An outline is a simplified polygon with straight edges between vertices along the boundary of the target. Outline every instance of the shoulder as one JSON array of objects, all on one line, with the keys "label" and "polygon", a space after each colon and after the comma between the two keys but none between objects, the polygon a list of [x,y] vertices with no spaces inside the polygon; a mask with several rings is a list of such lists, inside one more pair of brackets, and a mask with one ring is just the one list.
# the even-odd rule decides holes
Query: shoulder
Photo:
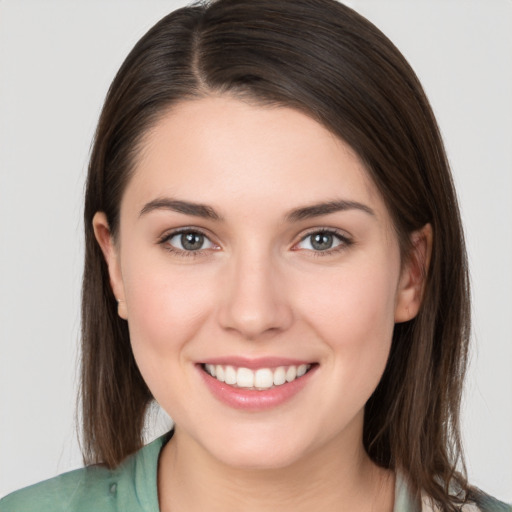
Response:
[{"label": "shoulder", "polygon": [[[425,491],[421,491],[419,496],[413,492],[408,477],[403,473],[397,470],[396,474],[395,493],[395,505],[394,512],[403,512],[407,510],[409,512],[442,512],[441,508]],[[512,505],[508,505],[494,498],[477,488],[472,486],[463,494],[459,487],[455,488],[455,484],[450,486],[450,491],[453,496],[465,496],[466,503],[459,508],[460,512],[512,512]]]},{"label": "shoulder", "polygon": [[512,512],[512,505],[508,505],[479,490],[475,494],[474,499],[476,510],[483,512]]},{"label": "shoulder", "polygon": [[109,505],[109,483],[111,472],[106,468],[99,466],[92,466],[73,471],[17,491],[0,500],[0,512],[63,512],[87,510],[87,505],[93,503],[99,506],[98,510],[108,511],[113,510]]},{"label": "shoulder", "polygon": [[159,438],[129,457],[120,465],[113,470],[101,465],[95,465],[69,472],[15,492],[0,500],[0,512],[119,512],[158,512],[157,479],[158,458],[162,447],[170,436],[166,435]]},{"label": "shoulder", "polygon": [[[473,493],[469,501],[460,508],[461,512],[512,512],[512,505],[508,505],[498,500],[479,490]],[[440,512],[439,507],[432,503],[432,500],[424,494],[422,496],[422,503],[421,512]]]}]

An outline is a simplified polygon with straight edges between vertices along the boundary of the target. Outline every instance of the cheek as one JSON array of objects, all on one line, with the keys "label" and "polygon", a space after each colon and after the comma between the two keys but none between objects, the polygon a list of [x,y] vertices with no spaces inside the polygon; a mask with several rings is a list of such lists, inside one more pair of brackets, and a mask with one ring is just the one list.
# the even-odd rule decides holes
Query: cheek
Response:
[{"label": "cheek", "polygon": [[182,397],[189,396],[187,408],[193,406],[194,396],[190,391],[194,385],[190,371],[188,353],[191,341],[197,336],[214,301],[210,289],[189,271],[169,271],[168,267],[163,268],[153,265],[147,272],[142,273],[127,274],[127,285],[128,323],[133,354],[142,376],[157,402],[174,418],[180,418],[182,414],[181,410],[184,406]]},{"label": "cheek", "polygon": [[361,332],[368,332],[383,333],[382,328],[386,327],[385,332],[393,328],[397,286],[399,275],[398,264],[371,264],[363,262],[359,265],[349,265],[336,271],[303,277],[299,288],[294,291],[301,299],[302,310],[311,312],[305,315],[319,327],[324,326],[332,333],[338,333],[342,340],[346,334]]},{"label": "cheek", "polygon": [[170,268],[164,255],[161,259],[153,260],[146,266],[132,257],[130,263],[124,270],[125,293],[128,309],[128,322],[131,341],[135,357],[143,374],[152,373],[151,370],[164,366],[169,368],[178,364],[188,341],[194,338],[203,324],[215,300],[212,288],[204,283],[211,283],[211,277],[205,276],[201,270],[188,266]]},{"label": "cheek", "polygon": [[348,381],[356,389],[368,388],[365,392],[372,391],[379,381],[387,361],[392,339],[397,284],[399,277],[399,257],[379,263],[371,261],[360,260],[357,265],[348,265],[324,276],[311,276],[302,282],[301,289],[295,290],[296,296],[301,297],[301,308],[304,318],[310,327],[327,346],[331,356],[330,360],[336,367],[334,374],[339,376],[345,389]]},{"label": "cheek", "polygon": [[308,303],[313,306],[308,317],[310,326],[327,347],[325,366],[330,376],[329,383],[324,392],[326,403],[337,404],[332,426],[333,432],[341,425],[347,424],[360,412],[377,387],[386,366],[390,350],[394,325],[394,293],[395,281],[385,274],[371,271],[360,274],[354,271],[339,275],[328,284],[328,292],[323,295],[322,299],[309,299]]}]

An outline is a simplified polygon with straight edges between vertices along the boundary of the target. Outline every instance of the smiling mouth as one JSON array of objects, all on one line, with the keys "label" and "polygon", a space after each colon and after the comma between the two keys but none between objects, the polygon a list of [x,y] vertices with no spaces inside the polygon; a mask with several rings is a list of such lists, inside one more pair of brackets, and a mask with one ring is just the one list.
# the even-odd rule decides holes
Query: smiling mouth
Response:
[{"label": "smiling mouth", "polygon": [[219,381],[234,387],[260,391],[267,390],[287,384],[299,379],[309,372],[314,365],[308,364],[282,366],[275,368],[261,368],[254,370],[243,367],[236,367],[229,365],[222,365],[204,364],[200,366],[207,374]]}]

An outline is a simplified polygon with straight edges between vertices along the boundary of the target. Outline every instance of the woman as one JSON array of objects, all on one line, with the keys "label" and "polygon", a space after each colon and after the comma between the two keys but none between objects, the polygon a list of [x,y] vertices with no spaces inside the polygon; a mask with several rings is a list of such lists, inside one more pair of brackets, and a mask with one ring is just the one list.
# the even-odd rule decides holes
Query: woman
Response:
[{"label": "woman", "polygon": [[[401,55],[375,27],[349,9],[333,1],[225,1],[179,10],[160,21],[133,49],[112,84],[99,123],[89,169],[85,208],[86,258],[83,293],[83,359],[82,386],[85,462],[100,463],[9,496],[1,504],[4,510],[185,510],[226,509],[409,510],[508,509],[469,486],[459,468],[461,454],[458,415],[469,328],[468,286],[463,238],[454,191],[435,120],[417,79]],[[153,398],[175,419],[173,432],[142,449],[141,434],[146,410]]]}]

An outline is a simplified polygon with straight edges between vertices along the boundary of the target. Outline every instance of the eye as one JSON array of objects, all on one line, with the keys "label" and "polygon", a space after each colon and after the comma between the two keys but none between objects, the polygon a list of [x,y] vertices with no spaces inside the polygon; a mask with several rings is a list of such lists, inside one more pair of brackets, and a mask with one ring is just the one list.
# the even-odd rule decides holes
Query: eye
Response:
[{"label": "eye", "polygon": [[353,243],[348,237],[336,231],[324,229],[308,233],[296,246],[299,249],[304,249],[316,252],[323,252],[329,254],[345,248]]},{"label": "eye", "polygon": [[161,239],[160,243],[164,244],[167,250],[181,254],[186,253],[195,253],[210,249],[216,249],[217,247],[206,235],[199,231],[190,229],[185,230],[174,231]]}]

